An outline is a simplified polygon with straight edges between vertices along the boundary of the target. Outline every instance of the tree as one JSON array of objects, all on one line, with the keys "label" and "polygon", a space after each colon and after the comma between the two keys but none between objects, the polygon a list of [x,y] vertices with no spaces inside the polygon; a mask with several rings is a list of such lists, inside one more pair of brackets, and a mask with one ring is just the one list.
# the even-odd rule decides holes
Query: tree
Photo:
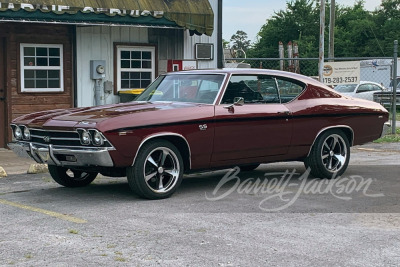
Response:
[{"label": "tree", "polygon": [[[364,1],[360,0],[355,2],[354,6],[346,7],[336,4],[335,47],[335,57],[373,57],[390,56],[393,52],[393,41],[400,36],[400,0],[383,0],[380,8],[372,12],[365,10],[364,5]],[[285,10],[281,10],[277,12],[262,26],[258,34],[258,40],[247,53],[248,57],[271,58],[278,58],[278,44],[280,41],[286,44],[290,41],[298,43],[301,58],[304,57],[314,58],[318,57],[319,43],[319,31],[320,9],[319,0],[292,0],[287,2]],[[326,25],[328,25],[329,17],[329,12],[326,12]],[[325,39],[328,40],[328,31],[326,28],[325,35]],[[326,42],[326,53],[328,48],[328,42]],[[327,11],[331,7],[327,4]]]},{"label": "tree", "polygon": [[257,57],[277,57],[278,53],[278,44],[280,41],[286,44],[290,41],[296,41],[302,49],[305,48],[310,51],[302,50],[302,56],[309,56],[317,51],[318,54],[318,46],[314,45],[319,40],[318,36],[319,30],[319,9],[317,6],[316,1],[310,0],[297,0],[287,2],[286,6],[286,10],[281,10],[275,13],[262,27],[258,34],[258,41],[253,46],[252,52],[251,50],[248,56]]},{"label": "tree", "polygon": [[230,41],[232,44],[232,48],[237,50],[238,49],[242,49],[245,51],[247,51],[250,47],[250,40],[248,40],[248,34],[243,31],[239,30],[231,37]]}]

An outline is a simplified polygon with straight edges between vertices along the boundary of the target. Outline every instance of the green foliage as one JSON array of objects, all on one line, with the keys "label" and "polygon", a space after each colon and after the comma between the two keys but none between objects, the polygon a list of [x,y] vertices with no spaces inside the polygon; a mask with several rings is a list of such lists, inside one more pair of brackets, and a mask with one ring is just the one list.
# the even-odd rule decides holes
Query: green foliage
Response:
[{"label": "green foliage", "polygon": [[237,34],[232,35],[231,39],[230,40],[232,43],[232,48],[235,49],[242,49],[245,51],[247,51],[250,47],[250,40],[248,40],[248,34],[243,31],[239,30],[235,33]]},{"label": "green foliage", "polygon": [[378,139],[373,142],[376,143],[391,143],[400,142],[400,128],[397,128],[396,130],[396,134],[388,134],[383,137]]},{"label": "green foliage", "polygon": [[[393,41],[400,38],[400,0],[384,0],[379,8],[374,11],[367,11],[364,7],[364,1],[356,1],[352,7],[336,5],[335,42],[335,57],[374,57],[391,56],[393,53]],[[286,44],[290,41],[297,43],[299,47],[300,57],[304,58],[311,57],[318,57],[319,43],[319,35],[320,11],[319,0],[289,0],[286,4],[286,9],[278,11],[262,26],[258,34],[258,39],[247,53],[248,57],[267,58],[278,58],[278,45],[280,41]],[[329,15],[330,6],[327,3],[326,10],[326,24],[325,39],[328,40]],[[328,42],[325,42],[325,48],[327,53]]]}]

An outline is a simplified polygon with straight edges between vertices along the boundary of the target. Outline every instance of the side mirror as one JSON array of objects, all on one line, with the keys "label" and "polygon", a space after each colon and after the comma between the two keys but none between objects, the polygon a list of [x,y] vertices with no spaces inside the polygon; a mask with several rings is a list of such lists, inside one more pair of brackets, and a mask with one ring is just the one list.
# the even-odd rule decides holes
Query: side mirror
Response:
[{"label": "side mirror", "polygon": [[225,109],[230,109],[234,107],[235,106],[243,106],[244,104],[244,98],[242,97],[235,97],[234,99],[234,103],[227,106],[224,106]]}]

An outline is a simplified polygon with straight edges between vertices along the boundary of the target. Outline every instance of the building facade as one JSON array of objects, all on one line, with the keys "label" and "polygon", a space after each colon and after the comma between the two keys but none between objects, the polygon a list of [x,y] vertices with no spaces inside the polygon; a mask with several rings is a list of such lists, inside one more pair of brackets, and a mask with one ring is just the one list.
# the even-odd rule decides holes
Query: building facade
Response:
[{"label": "building facade", "polygon": [[147,86],[160,74],[170,71],[189,68],[216,68],[218,56],[218,9],[220,5],[218,0],[194,0],[190,1],[176,0],[130,1],[129,6],[123,1],[111,1],[106,5],[101,1],[91,1],[92,8],[85,6],[83,1],[54,1],[56,5],[47,5],[40,1],[0,1],[0,147],[4,147],[11,139],[11,132],[8,126],[12,119],[22,115],[52,109],[60,109],[117,103],[122,101],[126,94],[138,93]]}]

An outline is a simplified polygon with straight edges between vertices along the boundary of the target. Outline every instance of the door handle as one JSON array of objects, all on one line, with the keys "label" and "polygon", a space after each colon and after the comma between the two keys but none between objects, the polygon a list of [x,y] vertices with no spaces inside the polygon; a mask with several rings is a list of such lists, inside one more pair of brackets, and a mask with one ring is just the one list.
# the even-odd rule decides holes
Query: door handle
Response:
[{"label": "door handle", "polygon": [[280,111],[276,113],[280,114],[291,115],[291,112],[289,111]]}]

